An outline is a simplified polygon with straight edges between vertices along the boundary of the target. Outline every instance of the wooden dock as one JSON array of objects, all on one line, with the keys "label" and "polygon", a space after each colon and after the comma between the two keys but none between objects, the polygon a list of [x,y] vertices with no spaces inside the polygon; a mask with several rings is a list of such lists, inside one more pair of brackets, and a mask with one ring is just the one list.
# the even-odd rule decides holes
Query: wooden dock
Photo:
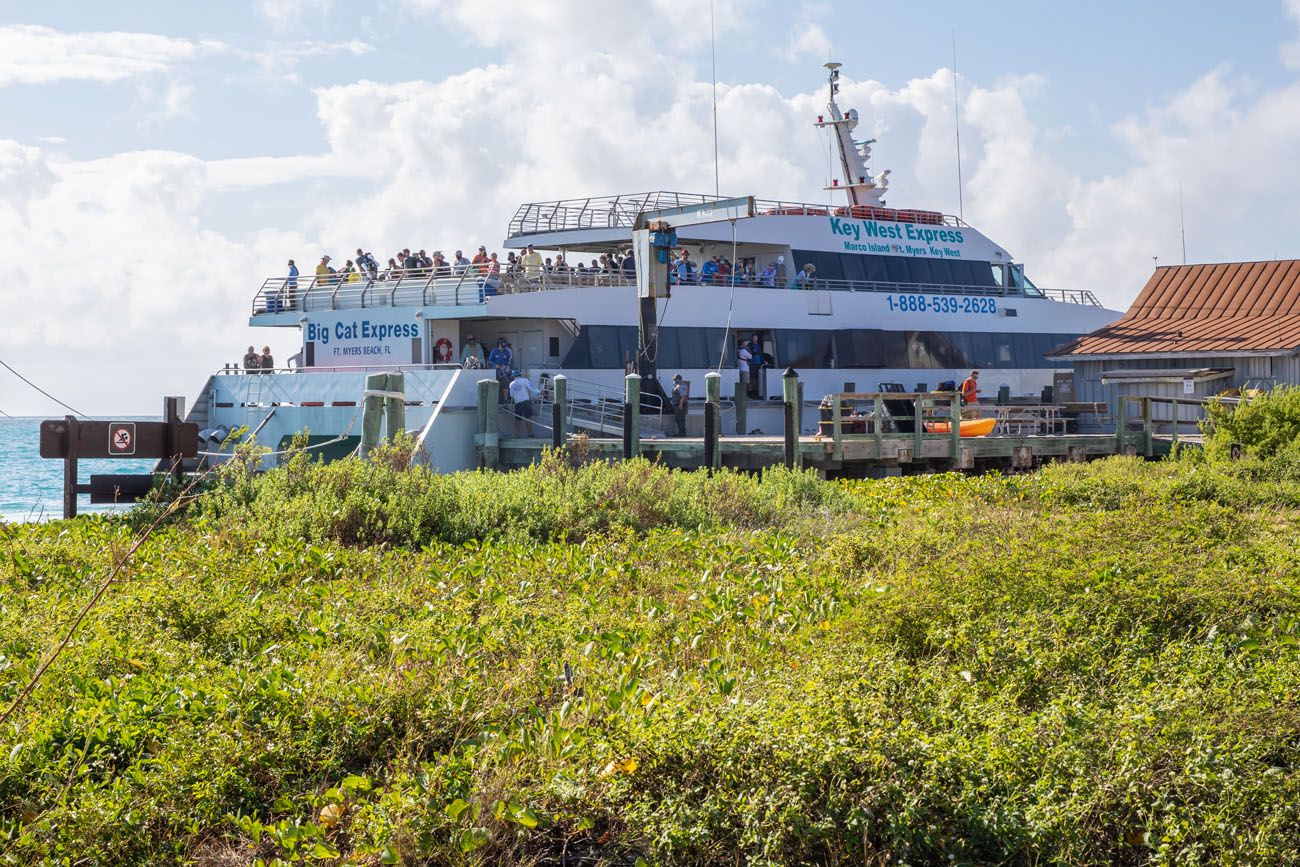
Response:
[{"label": "wooden dock", "polygon": [[[1168,453],[1178,437],[1159,434],[1152,414],[1153,399],[1133,399],[1141,403],[1125,409],[1114,433],[1078,433],[1054,426],[1051,433],[960,437],[959,396],[949,393],[845,393],[828,396],[817,436],[797,432],[798,382],[787,376],[785,386],[785,436],[721,434],[717,381],[706,381],[704,437],[640,437],[638,386],[630,376],[623,437],[577,434],[564,425],[564,384],[561,376],[553,416],[558,424],[547,437],[506,437],[496,430],[496,382],[484,382],[480,391],[479,432],[476,443],[480,466],[507,469],[536,463],[544,450],[565,444],[589,460],[612,460],[641,456],[671,467],[757,470],[778,465],[816,469],[823,477],[868,477],[944,471],[1024,471],[1052,461],[1080,462],[1120,454],[1157,458]],[[1181,442],[1191,444],[1192,437],[1185,434]],[[910,407],[910,416],[898,411]]]}]

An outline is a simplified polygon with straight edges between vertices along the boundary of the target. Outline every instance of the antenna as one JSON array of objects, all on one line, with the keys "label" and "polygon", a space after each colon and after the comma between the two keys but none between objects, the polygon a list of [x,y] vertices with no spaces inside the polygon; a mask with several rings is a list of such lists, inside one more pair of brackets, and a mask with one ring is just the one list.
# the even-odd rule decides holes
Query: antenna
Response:
[{"label": "antenna", "polygon": [[964,202],[960,136],[960,125],[958,91],[957,62],[957,46],[955,34],[955,29],[952,33],[953,74],[954,108],[957,170],[959,206],[959,218],[964,219]]},{"label": "antenna", "polygon": [[710,0],[710,38],[712,82],[712,108],[715,181],[715,196],[720,197],[718,135],[717,106],[716,46],[714,31],[714,0]]},{"label": "antenna", "polygon": [[1179,182],[1179,200],[1180,222],[1180,232],[1182,248],[1182,264],[1187,265],[1187,259],[1185,229],[1184,205],[1183,200],[1183,186],[1181,180]]}]

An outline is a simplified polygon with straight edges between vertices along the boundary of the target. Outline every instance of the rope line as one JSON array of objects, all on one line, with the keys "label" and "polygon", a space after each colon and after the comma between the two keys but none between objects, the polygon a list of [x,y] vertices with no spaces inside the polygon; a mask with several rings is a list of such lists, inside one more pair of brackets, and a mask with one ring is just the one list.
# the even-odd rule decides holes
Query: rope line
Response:
[{"label": "rope line", "polygon": [[15,376],[26,384],[52,401],[70,411],[74,414],[93,421],[93,417],[79,411],[54,396],[40,387],[24,376],[2,359],[0,359],[0,364]]}]

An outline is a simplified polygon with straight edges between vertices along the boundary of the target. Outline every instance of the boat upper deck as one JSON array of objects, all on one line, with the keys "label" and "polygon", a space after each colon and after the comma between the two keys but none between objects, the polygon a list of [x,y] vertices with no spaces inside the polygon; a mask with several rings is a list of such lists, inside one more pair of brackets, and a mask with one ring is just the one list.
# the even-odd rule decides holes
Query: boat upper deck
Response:
[{"label": "boat upper deck", "polygon": [[[383,272],[375,279],[361,278],[358,274],[267,278],[252,301],[252,320],[275,318],[265,324],[285,324],[282,313],[393,307],[483,307],[495,296],[573,289],[577,287],[635,287],[635,279],[620,272],[538,272],[534,277],[519,273],[487,277],[473,265],[458,274],[437,272],[386,280]],[[736,285],[737,290],[784,288],[793,291],[835,291],[884,293],[926,296],[967,296],[1042,299],[1094,307],[1102,306],[1090,290],[947,285],[845,280],[814,279],[798,286],[792,279],[785,288],[762,282]],[[730,291],[731,285],[720,280],[709,284],[722,293]]]},{"label": "boat upper deck", "polygon": [[[637,216],[643,212],[721,201],[724,197],[705,194],[664,191],[647,192],[522,204],[509,223],[507,241],[542,234],[599,229],[632,229]],[[843,216],[881,221],[962,227],[967,225],[957,217],[932,211],[898,209],[874,206],[842,206],[756,199],[757,216]]]}]

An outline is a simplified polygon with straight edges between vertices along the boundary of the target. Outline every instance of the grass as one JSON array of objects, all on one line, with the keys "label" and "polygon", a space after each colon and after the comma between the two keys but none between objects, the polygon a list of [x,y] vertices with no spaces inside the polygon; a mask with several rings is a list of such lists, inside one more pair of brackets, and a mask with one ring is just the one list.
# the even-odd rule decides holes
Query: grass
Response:
[{"label": "grass", "polygon": [[[948,475],[832,484],[798,473],[702,476],[636,463],[571,467],[558,455],[519,473],[434,476],[389,456],[317,467],[303,460],[259,477],[235,468],[151,539],[0,737],[0,863],[705,864],[1283,864],[1300,848],[1300,550],[1300,477],[1278,456],[1149,464],[1121,458],[1009,478]],[[10,702],[151,510],[125,517],[0,528],[0,702]]]}]

